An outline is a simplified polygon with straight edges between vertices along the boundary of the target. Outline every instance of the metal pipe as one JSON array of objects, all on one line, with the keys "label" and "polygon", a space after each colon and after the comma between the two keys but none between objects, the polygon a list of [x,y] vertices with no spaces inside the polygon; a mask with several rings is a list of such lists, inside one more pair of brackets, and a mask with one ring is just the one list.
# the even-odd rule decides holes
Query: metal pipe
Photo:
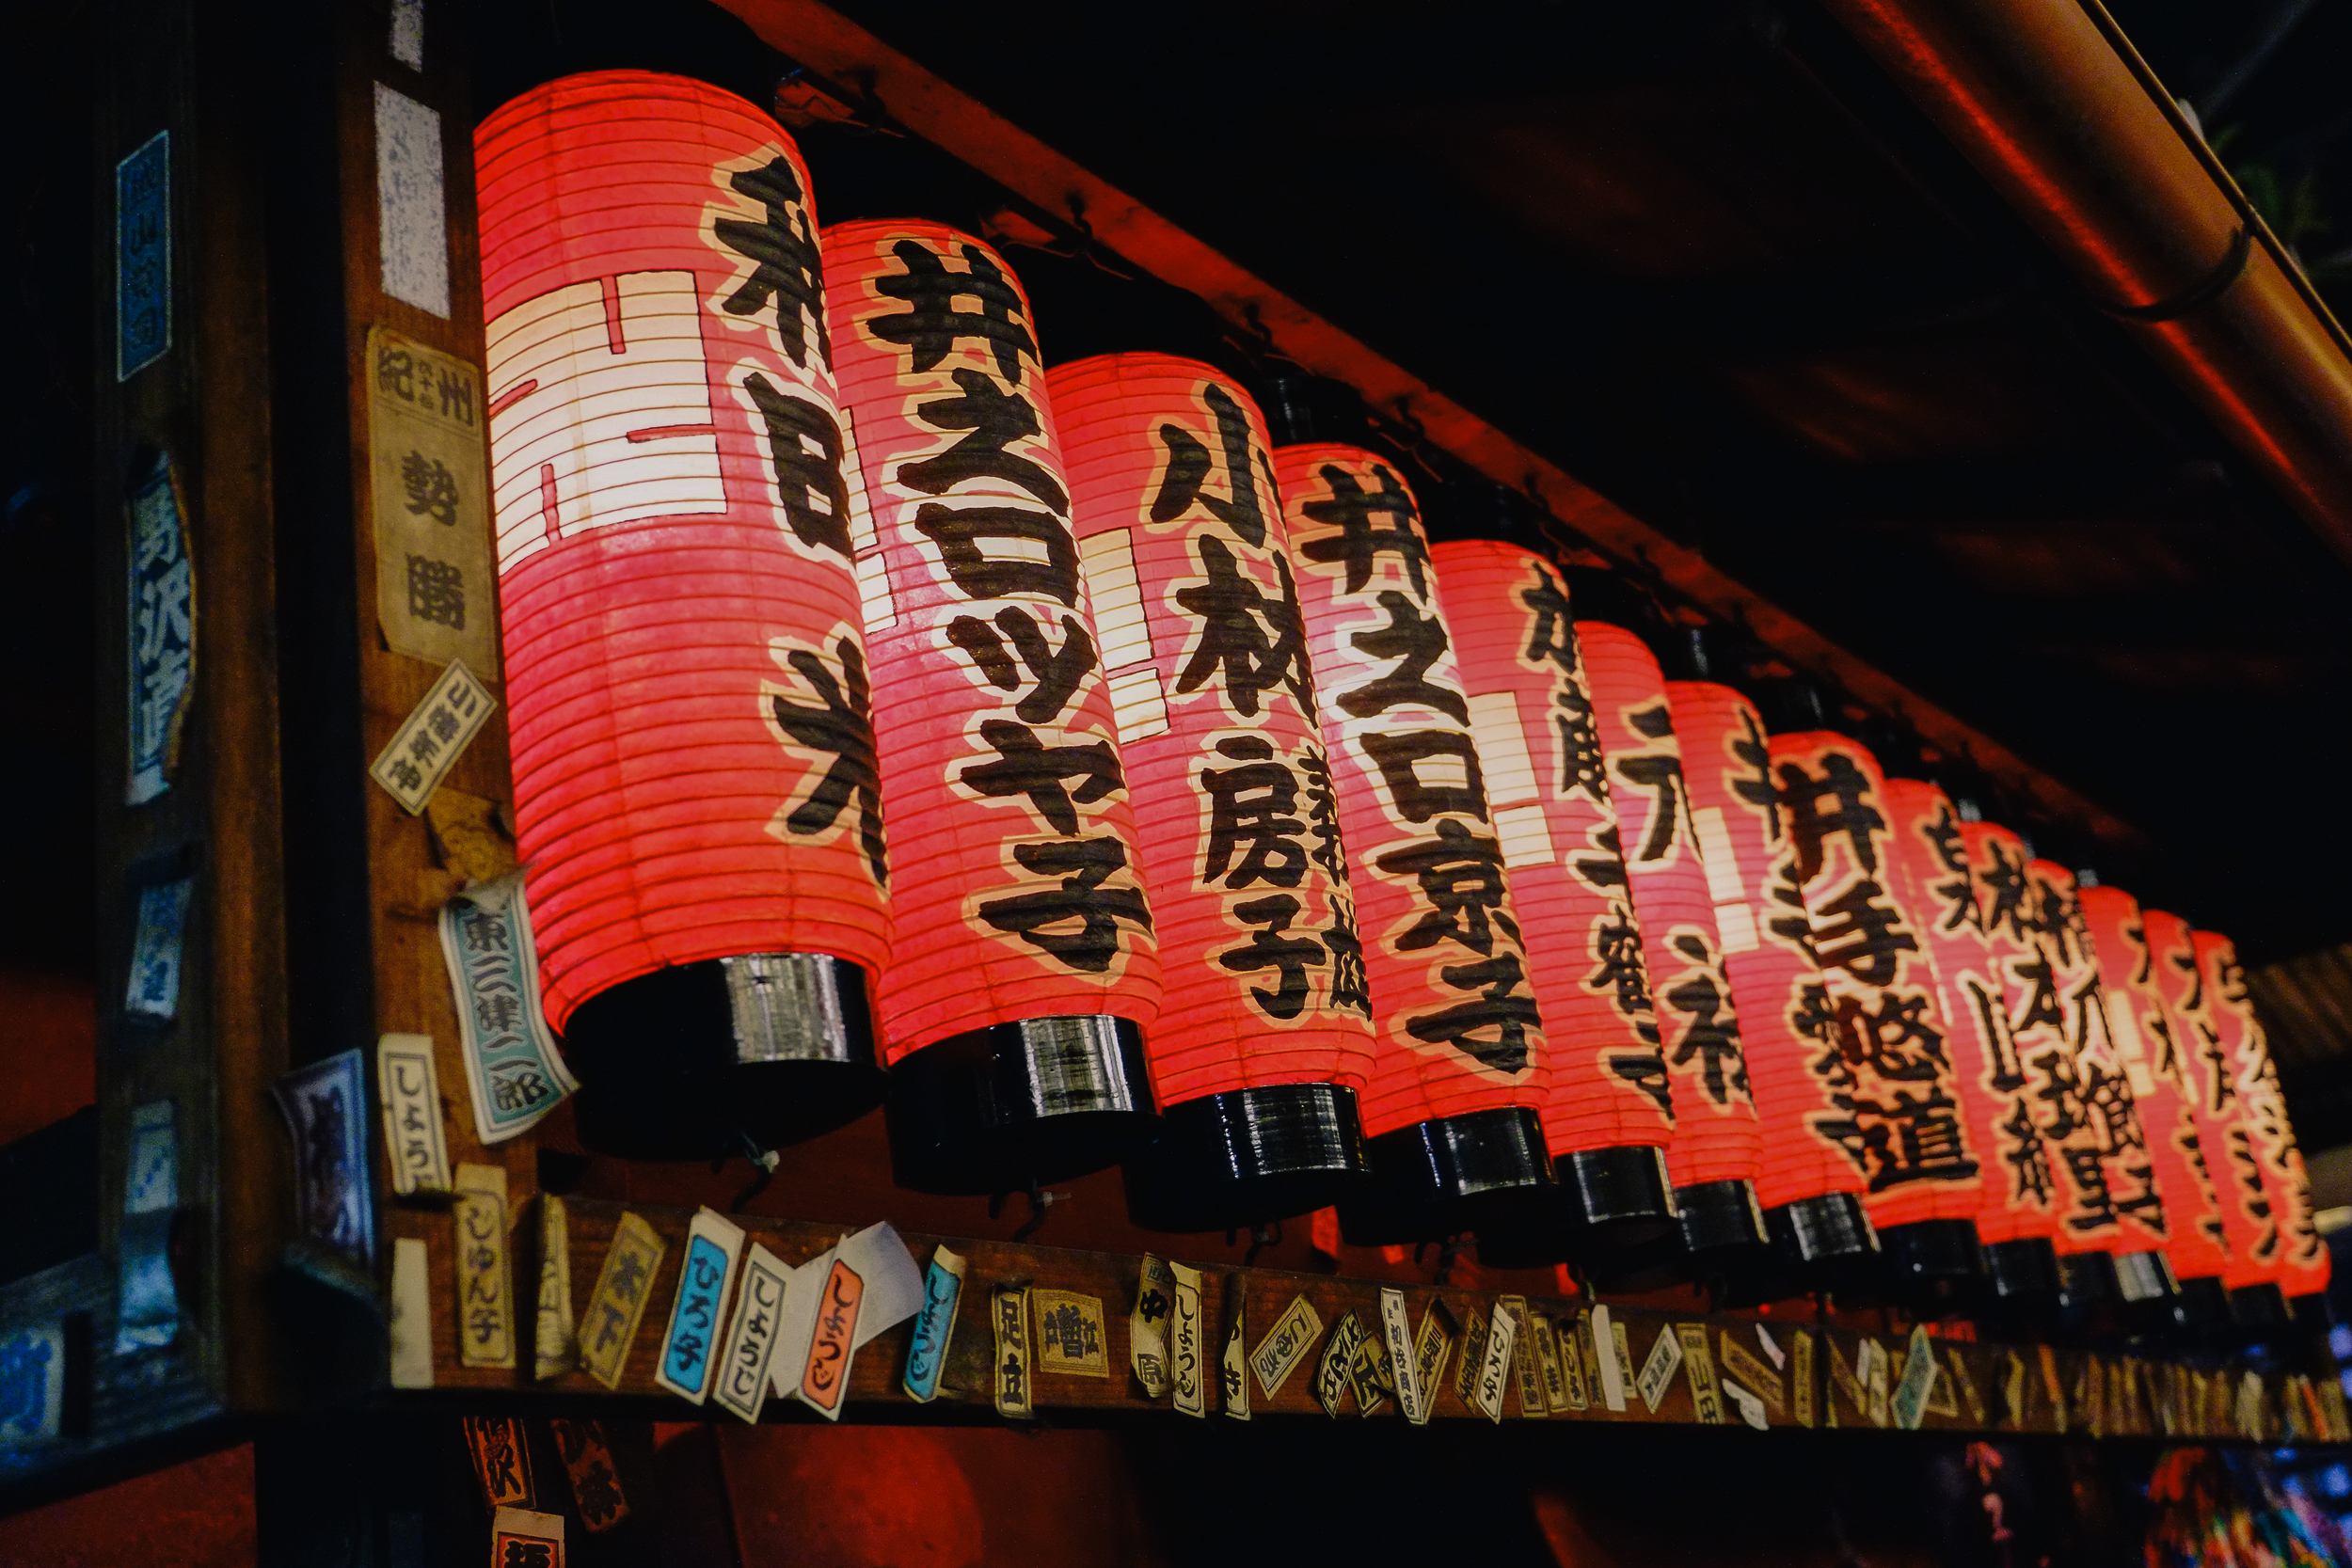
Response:
[{"label": "metal pipe", "polygon": [[2122,322],[2338,553],[2352,561],[2352,364],[2342,328],[2096,0],[1824,0],[1828,8],[2068,265],[2094,302]]}]

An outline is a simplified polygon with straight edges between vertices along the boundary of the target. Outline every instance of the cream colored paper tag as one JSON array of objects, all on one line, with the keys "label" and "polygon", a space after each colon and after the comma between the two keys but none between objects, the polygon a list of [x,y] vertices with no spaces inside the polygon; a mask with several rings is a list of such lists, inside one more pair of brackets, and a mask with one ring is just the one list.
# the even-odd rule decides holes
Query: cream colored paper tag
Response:
[{"label": "cream colored paper tag", "polygon": [[1781,1414],[1786,1411],[1786,1395],[1783,1379],[1780,1374],[1744,1348],[1727,1328],[1720,1336],[1720,1355],[1724,1374],[1755,1395],[1771,1413]]},{"label": "cream colored paper tag", "polygon": [[1545,1313],[1529,1311],[1524,1325],[1532,1336],[1534,1350],[1534,1360],[1540,1376],[1542,1396],[1548,1411],[1567,1410],[1567,1383],[1558,1334],[1552,1322]]},{"label": "cream colored paper tag", "polygon": [[1500,1301],[1488,1316],[1484,1352],[1478,1373],[1475,1408],[1499,1425],[1503,1418],[1510,1374],[1517,1346],[1517,1320]]},{"label": "cream colored paper tag", "polygon": [[1422,1391],[1424,1418],[1434,1411],[1438,1392],[1444,1386],[1444,1377],[1453,1345],[1444,1324],[1444,1317],[1439,1304],[1434,1299],[1425,1309],[1415,1338],[1414,1360],[1418,1381]]},{"label": "cream colored paper tag", "polygon": [[431,1388],[435,1382],[431,1324],[432,1308],[427,1242],[421,1238],[405,1237],[394,1239],[389,1311],[389,1383],[396,1389]]},{"label": "cream colored paper tag", "polygon": [[528,1564],[530,1568],[564,1568],[564,1521],[563,1515],[501,1506],[493,1516],[492,1568],[506,1568]]},{"label": "cream colored paper tag", "polygon": [[379,1037],[377,1065],[387,1143],[386,1148],[395,1195],[449,1194],[452,1183],[431,1036],[389,1032]]},{"label": "cream colored paper tag", "polygon": [[632,1212],[623,1212],[587,1306],[580,1331],[580,1365],[609,1388],[617,1388],[666,1248],[666,1243],[650,1224]]},{"label": "cream colored paper tag", "polygon": [[1913,1327],[1906,1353],[1901,1375],[1889,1402],[1894,1423],[1902,1430],[1916,1430],[1923,1424],[1930,1396],[1939,1373],[1939,1364],[1923,1323]]},{"label": "cream colored paper tag", "polygon": [[2058,1431],[2062,1433],[2069,1430],[2068,1407],[2058,1359],[2054,1346],[2037,1346],[2044,1390],[2054,1412],[2054,1418]]},{"label": "cream colored paper tag", "polygon": [[1400,1407],[1408,1424],[1421,1425],[1427,1423],[1430,1412],[1424,1396],[1419,1358],[1403,1291],[1392,1288],[1382,1288],[1379,1298],[1381,1325]]},{"label": "cream colored paper tag", "polygon": [[373,477],[371,495],[377,573],[377,620],[391,651],[439,664],[461,658],[495,678],[499,668],[496,579],[491,562],[481,375],[473,365],[375,326],[369,333],[368,408]]},{"label": "cream colored paper tag", "polygon": [[1947,1347],[1949,1379],[1965,1402],[1968,1418],[1972,1425],[1981,1428],[1987,1425],[1987,1412],[1982,1397],[1970,1370],[1963,1351],[1958,1346]]},{"label": "cream colored paper tag", "polygon": [[512,1369],[516,1364],[515,1334],[506,1219],[507,1177],[503,1167],[461,1164],[455,1173],[456,1198],[453,1209],[460,1366]]},{"label": "cream colored paper tag", "polygon": [[1026,1289],[1001,1285],[992,1294],[992,1318],[994,1344],[993,1402],[999,1415],[1010,1419],[1027,1419],[1033,1417]]},{"label": "cream colored paper tag", "polygon": [[1580,1412],[1588,1410],[1591,1401],[1589,1314],[1581,1314],[1574,1321],[1563,1320],[1556,1324],[1565,1408]]},{"label": "cream colored paper tag", "polygon": [[1172,1408],[1178,1413],[1200,1418],[1206,1416],[1205,1333],[1200,1272],[1195,1269],[1172,1261],[1169,1267],[1174,1282],[1174,1306],[1170,1327],[1170,1373]]},{"label": "cream colored paper tag", "polygon": [[563,1197],[543,1193],[537,1200],[541,1224],[540,1270],[534,1338],[534,1379],[542,1382],[558,1376],[577,1364],[578,1351],[575,1315],[572,1296],[568,1217]]},{"label": "cream colored paper tag", "polygon": [[1799,1328],[1791,1332],[1790,1360],[1792,1414],[1799,1426],[1809,1428],[1816,1426],[1816,1337],[1810,1330]]},{"label": "cream colored paper tag", "polygon": [[1102,1299],[1089,1294],[1031,1288],[1029,1294],[1029,1310],[1037,1354],[1037,1369],[1040,1372],[1093,1378],[1109,1377],[1108,1342]]},{"label": "cream colored paper tag", "polygon": [[1457,1398],[1468,1410],[1484,1413],[1479,1392],[1480,1378],[1485,1363],[1490,1321],[1486,1313],[1473,1310],[1466,1314],[1461,1323],[1462,1341],[1454,1380],[1454,1390]]},{"label": "cream colored paper tag", "polygon": [[1684,1354],[1681,1341],[1670,1324],[1661,1327],[1637,1380],[1637,1390],[1648,1411],[1655,1415],[1664,1398],[1676,1372],[1680,1370]]},{"label": "cream colored paper tag", "polygon": [[[1867,1418],[1867,1393],[1860,1379],[1849,1365],[1842,1351],[1835,1339],[1824,1336],[1823,1342],[1826,1348],[1831,1385],[1835,1393],[1842,1394],[1858,1418]],[[1836,1426],[1835,1399],[1829,1402],[1827,1425]]]},{"label": "cream colored paper tag", "polygon": [[1343,1398],[1353,1391],[1351,1370],[1358,1352],[1369,1336],[1360,1320],[1353,1310],[1343,1312],[1331,1329],[1316,1369],[1313,1386],[1317,1402],[1328,1417],[1338,1417]]},{"label": "cream colored paper tag", "polygon": [[1686,1323],[1677,1325],[1676,1334],[1683,1345],[1686,1375],[1692,1393],[1694,1418],[1701,1424],[1724,1424],[1726,1419],[1720,1393],[1707,1330],[1704,1324]]},{"label": "cream colored paper tag", "polygon": [[1251,1420],[1246,1333],[1246,1303],[1248,1275],[1239,1272],[1226,1275],[1226,1292],[1232,1307],[1222,1348],[1220,1370],[1223,1413],[1231,1418]]},{"label": "cream colored paper tag", "polygon": [[453,661],[405,719],[370,768],[370,774],[411,816],[422,814],[430,798],[496,707],[496,701],[462,661]]},{"label": "cream colored paper tag", "polygon": [[1769,1430],[1769,1423],[1764,1403],[1758,1397],[1738,1382],[1725,1378],[1720,1382],[1720,1390],[1737,1409],[1742,1421],[1755,1430]]},{"label": "cream colored paper tag", "polygon": [[1323,1331],[1321,1319],[1304,1294],[1295,1296],[1249,1355],[1251,1369],[1263,1392],[1268,1400],[1274,1399],[1292,1372],[1303,1361]]},{"label": "cream colored paper tag", "polygon": [[1505,1295],[1499,1298],[1499,1306],[1510,1315],[1514,1327],[1513,1370],[1519,1394],[1521,1418],[1544,1418],[1549,1416],[1550,1407],[1546,1393],[1544,1377],[1538,1363],[1534,1337],[1531,1330],[1527,1301],[1522,1295]]},{"label": "cream colored paper tag", "polygon": [[1173,1310],[1174,1279],[1166,1262],[1147,1252],[1142,1260],[1136,1301],[1130,1315],[1131,1369],[1148,1395],[1155,1400],[1168,1396],[1171,1386],[1168,1365],[1167,1323]]}]

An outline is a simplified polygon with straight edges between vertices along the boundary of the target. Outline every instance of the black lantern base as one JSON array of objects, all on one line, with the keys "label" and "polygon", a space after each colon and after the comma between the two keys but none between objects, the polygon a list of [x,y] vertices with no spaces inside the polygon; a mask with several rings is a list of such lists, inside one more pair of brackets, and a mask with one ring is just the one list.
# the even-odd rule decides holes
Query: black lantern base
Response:
[{"label": "black lantern base", "polygon": [[2229,1291],[2218,1276],[2208,1275],[2178,1278],[2174,1305],[2175,1323],[2179,1330],[2191,1337],[2202,1339],[2227,1338],[2234,1328]]},{"label": "black lantern base", "polygon": [[1984,1254],[1972,1220],[1933,1219],[1883,1227],[1878,1232],[1884,1263],[1883,1275],[1890,1296],[1923,1311],[1947,1309],[1979,1294],[1985,1274]]},{"label": "black lantern base", "polygon": [[1361,1196],[1339,1207],[1343,1239],[1351,1245],[1391,1245],[1440,1239],[1465,1231],[1520,1229],[1557,1200],[1556,1180],[1537,1112],[1529,1107],[1507,1107],[1426,1120],[1369,1140],[1373,1183]]},{"label": "black lantern base", "polygon": [[2062,1290],[2058,1260],[2053,1243],[2045,1237],[2026,1237],[1983,1244],[1986,1281],[1979,1298],[1985,1316],[2007,1325],[2045,1327],[2055,1321]]},{"label": "black lantern base", "polygon": [[1299,1084],[1258,1086],[1200,1097],[1165,1109],[1155,1139],[1128,1158],[1123,1173],[1131,1219],[1144,1228],[1179,1233],[1237,1229],[1292,1217],[1355,1198],[1370,1185],[1372,1167],[1360,1130],[1356,1091],[1334,1084]]},{"label": "black lantern base", "polygon": [[582,1086],[575,1099],[576,1126],[582,1144],[598,1152],[633,1159],[687,1161],[761,1152],[826,1132],[857,1118],[882,1101],[886,1082],[876,1062],[867,976],[858,965],[825,954],[769,952],[669,966],[623,982],[578,1006],[565,1023],[564,1053]]},{"label": "black lantern base", "polygon": [[2121,1294],[2113,1257],[2105,1253],[2060,1254],[2059,1259],[2061,1286],[2060,1302],[2062,1316],[2068,1326],[2082,1327],[2092,1314],[2119,1301]]},{"label": "black lantern base", "polygon": [[2297,1328],[2314,1334],[2324,1333],[2332,1325],[2333,1318],[2325,1292],[2306,1292],[2287,1299],[2291,1318]]},{"label": "black lantern base", "polygon": [[1627,1247],[1588,1260],[1587,1267],[1597,1284],[1618,1291],[1644,1291],[1693,1280],[1728,1283],[1739,1278],[1766,1256],[1770,1238],[1750,1180],[1739,1180],[1687,1184],[1674,1189],[1676,1218],[1674,1229],[1647,1244]]},{"label": "black lantern base", "polygon": [[1555,1152],[1552,1157],[1559,1192],[1557,1206],[1532,1213],[1524,1224],[1507,1227],[1492,1221],[1478,1232],[1478,1256],[1482,1265],[1503,1268],[1548,1266],[1563,1262],[1588,1263],[1624,1251],[1667,1244],[1677,1232],[1677,1213],[1661,1150],[1653,1146],[1613,1146],[1594,1149]]},{"label": "black lantern base", "polygon": [[1139,1029],[1130,1022],[1106,1015],[1066,1015],[1029,1019],[950,1037],[911,1053],[890,1067],[887,1120],[894,1177],[901,1187],[941,1195],[982,1195],[1015,1191],[1081,1176],[1119,1163],[1152,1135],[1156,1127]]},{"label": "black lantern base", "polygon": [[2274,1282],[2234,1288],[2229,1292],[2232,1317],[2241,1335],[2258,1338],[2278,1332],[2293,1322],[2282,1292]]},{"label": "black lantern base", "polygon": [[2132,1333],[2159,1334],[2176,1327],[2175,1301],[2176,1282],[2168,1259],[2158,1251],[2149,1250],[2117,1256],[2115,1262],[2119,1298],[2123,1326]]},{"label": "black lantern base", "polygon": [[1883,1270],[1881,1243],[1858,1196],[1837,1192],[1797,1200],[1764,1212],[1774,1258],[1797,1291],[1839,1291],[1867,1287]]}]

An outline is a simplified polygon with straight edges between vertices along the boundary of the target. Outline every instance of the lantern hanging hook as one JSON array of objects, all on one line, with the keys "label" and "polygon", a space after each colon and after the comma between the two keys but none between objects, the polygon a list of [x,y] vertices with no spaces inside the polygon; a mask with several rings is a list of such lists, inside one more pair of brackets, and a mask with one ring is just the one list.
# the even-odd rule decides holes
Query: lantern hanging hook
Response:
[{"label": "lantern hanging hook", "polygon": [[1278,1219],[1254,1225],[1250,1228],[1251,1243],[1244,1257],[1244,1267],[1254,1266],[1258,1256],[1266,1246],[1279,1243],[1282,1238],[1282,1222]]},{"label": "lantern hanging hook", "polygon": [[[764,1149],[743,1130],[737,1128],[731,1131],[737,1147],[733,1153],[739,1153],[755,1167],[754,1178],[730,1202],[727,1212],[741,1212],[771,1184],[781,1162],[780,1152],[771,1149]],[[713,1161],[712,1168],[715,1175],[733,1154],[725,1154]]]},{"label": "lantern hanging hook", "polygon": [[1432,1285],[1442,1286],[1447,1283],[1455,1261],[1465,1243],[1466,1238],[1462,1233],[1448,1237],[1440,1245],[1436,1269],[1432,1277]]}]

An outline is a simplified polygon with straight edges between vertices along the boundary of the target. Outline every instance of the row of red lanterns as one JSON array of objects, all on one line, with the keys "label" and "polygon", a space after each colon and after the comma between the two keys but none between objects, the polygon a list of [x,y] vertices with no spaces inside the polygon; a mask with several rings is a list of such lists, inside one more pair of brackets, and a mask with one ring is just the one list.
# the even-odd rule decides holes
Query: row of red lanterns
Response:
[{"label": "row of red lanterns", "polygon": [[549,1018],[580,1074],[582,1135],[651,1157],[763,1149],[849,1118],[887,1093],[899,1178],[930,1190],[1004,1191],[1125,1160],[1137,1217],[1178,1229],[1247,1224],[1339,1201],[1353,1240],[1389,1242],[1474,1229],[1498,1259],[1781,1257],[1817,1283],[1891,1263],[1932,1297],[1992,1263],[1995,1295],[2056,1290],[2062,1259],[2111,1259],[2124,1297],[2325,1285],[2297,1152],[2229,944],[2072,876],[1839,734],[1770,734],[1750,699],[1714,682],[1671,682],[1632,629],[1575,616],[1560,572],[1512,545],[1427,542],[1410,487],[1384,458],[1343,445],[1275,446],[1247,392],[1206,365],[1133,353],[1045,369],[1019,278],[987,244],[933,222],[862,222],[818,231],[806,168],[787,134],[740,99],[675,77],[604,71],[542,87],[495,113],[478,134],[498,540],[518,815]]}]

